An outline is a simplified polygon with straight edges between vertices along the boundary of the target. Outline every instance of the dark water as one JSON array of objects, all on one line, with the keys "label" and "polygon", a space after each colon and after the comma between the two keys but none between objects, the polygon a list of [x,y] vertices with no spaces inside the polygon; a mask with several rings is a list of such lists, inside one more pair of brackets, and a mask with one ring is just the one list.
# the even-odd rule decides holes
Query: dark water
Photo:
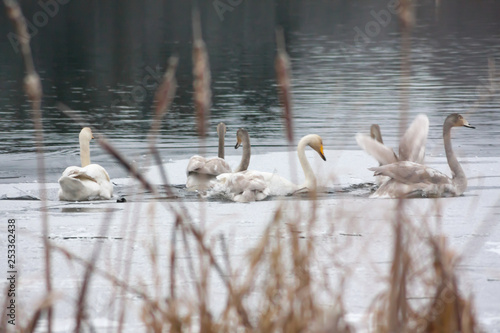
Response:
[{"label": "dark water", "polygon": [[[375,122],[381,125],[386,143],[396,147],[401,115],[401,34],[398,19],[391,11],[393,1],[205,1],[200,5],[203,34],[208,50],[212,75],[213,102],[210,121],[212,132],[206,143],[209,152],[215,153],[215,126],[220,120],[228,124],[227,146],[233,145],[236,128],[244,126],[249,130],[256,151],[283,150],[286,144],[275,80],[275,27],[284,27],[287,49],[291,58],[295,137],[315,132],[323,137],[326,149],[358,149],[353,136],[358,132],[367,132],[370,124]],[[108,136],[114,144],[130,158],[139,161],[145,158],[145,138],[152,121],[151,100],[170,55],[177,54],[180,60],[177,73],[178,87],[174,102],[163,123],[159,143],[164,159],[187,157],[198,151],[200,145],[196,132],[192,99],[191,36],[191,2],[183,0],[169,1],[61,1],[44,7],[38,2],[26,2],[23,8],[31,27],[33,52],[37,69],[43,81],[44,96],[43,105],[45,137],[49,173],[54,179],[66,165],[79,163],[77,137],[80,127],[56,109],[55,104],[60,101],[83,113],[90,124]],[[442,154],[441,127],[446,114],[461,112],[477,130],[459,129],[454,131],[455,145],[460,156],[500,156],[500,1],[460,1],[420,1],[415,10],[416,24],[411,33],[411,63],[409,120],[419,113],[427,113],[431,122],[427,153]],[[34,134],[29,107],[22,92],[23,65],[4,8],[0,6],[0,173],[0,181],[20,178],[29,181],[35,175]],[[116,163],[94,144],[92,152],[93,160],[112,168]]]}]

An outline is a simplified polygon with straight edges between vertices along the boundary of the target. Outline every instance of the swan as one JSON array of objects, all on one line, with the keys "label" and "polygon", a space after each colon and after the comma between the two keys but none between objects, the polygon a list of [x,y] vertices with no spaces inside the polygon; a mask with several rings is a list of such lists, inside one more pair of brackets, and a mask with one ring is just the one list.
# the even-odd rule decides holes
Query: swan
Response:
[{"label": "swan", "polygon": [[[299,192],[306,192],[312,190],[316,190],[316,178],[312,169],[305,155],[305,147],[309,146],[317,152],[322,159],[326,161],[323,150],[322,138],[318,135],[314,134],[310,134],[303,137],[299,142],[297,148],[298,157],[305,176],[305,180],[303,184],[297,185],[282,177],[275,173],[248,170],[232,174],[223,174],[218,176],[215,190],[228,194],[228,197],[234,201],[246,201],[261,200],[268,196],[281,196],[288,195]],[[249,187],[250,183],[254,185]]]},{"label": "swan", "polygon": [[371,195],[371,197],[380,198],[422,197],[436,197],[459,196],[463,194],[467,187],[467,178],[456,157],[453,151],[451,143],[451,131],[452,127],[461,127],[476,128],[469,124],[467,120],[461,115],[455,113],[448,116],[445,120],[443,126],[443,137],[446,155],[452,176],[451,178],[435,169],[410,161],[401,161],[377,167],[369,168],[376,175],[382,175],[390,177],[390,180],[380,186],[376,192]]},{"label": "swan", "polygon": [[90,142],[93,137],[91,129],[84,126],[79,135],[81,167],[73,166],[67,167],[58,181],[60,186],[58,194],[60,200],[66,201],[106,200],[111,198],[113,194],[113,187],[108,174],[104,168],[97,164],[90,164]]},{"label": "swan", "polygon": [[186,188],[190,191],[207,190],[209,181],[218,175],[224,173],[231,172],[231,168],[228,163],[224,159],[224,139],[226,132],[226,125],[222,122],[217,125],[217,132],[219,140],[218,147],[218,157],[207,159],[198,155],[192,156],[189,161],[186,170],[187,177]]},{"label": "swan", "polygon": [[241,127],[237,132],[237,142],[234,149],[236,149],[242,146],[243,150],[242,158],[240,163],[233,173],[224,173],[217,176],[215,180],[211,181],[210,185],[211,189],[209,196],[220,194],[229,199],[236,202],[246,202],[263,200],[268,196],[269,192],[264,177],[257,172],[247,170],[250,161],[251,151],[250,137],[247,130]]},{"label": "swan", "polygon": [[400,141],[399,148],[399,157],[395,154],[393,150],[383,144],[382,136],[380,132],[380,127],[375,124],[371,126],[370,136],[365,135],[358,133],[356,136],[356,140],[359,146],[369,154],[371,155],[382,165],[390,164],[399,161],[410,161],[422,164],[425,156],[425,148],[429,126],[429,121],[427,116],[423,114],[419,114],[406,131]]},{"label": "swan", "polygon": [[237,142],[235,146],[235,150],[242,146],[243,148],[243,152],[241,161],[239,165],[235,170],[234,173],[239,172],[247,170],[247,169],[249,165],[251,153],[251,149],[250,138],[247,130],[243,128],[240,128],[237,132]]}]

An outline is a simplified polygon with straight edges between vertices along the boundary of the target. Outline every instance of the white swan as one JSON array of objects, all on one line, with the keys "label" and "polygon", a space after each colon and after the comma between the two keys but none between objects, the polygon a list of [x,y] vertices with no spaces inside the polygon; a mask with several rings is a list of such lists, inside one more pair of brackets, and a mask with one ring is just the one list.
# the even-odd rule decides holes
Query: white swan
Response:
[{"label": "white swan", "polygon": [[460,196],[467,189],[467,179],[453,151],[451,143],[451,128],[461,126],[473,128],[464,117],[456,113],[448,116],[443,125],[443,138],[447,160],[452,174],[452,178],[432,168],[414,162],[406,161],[402,161],[377,167],[369,168],[377,175],[382,175],[390,177],[390,180],[380,186],[376,192],[370,197],[381,198],[422,197],[435,197]]},{"label": "white swan", "polygon": [[269,195],[274,196],[282,196],[292,194],[298,192],[304,192],[316,189],[316,178],[312,169],[305,155],[305,147],[309,146],[319,153],[322,159],[326,161],[323,151],[323,146],[321,137],[315,134],[311,134],[303,137],[299,142],[297,148],[298,157],[305,175],[305,180],[303,184],[299,185],[293,183],[275,173],[254,171],[255,170],[249,170],[232,174],[223,174],[218,176],[216,186],[214,190],[229,194],[228,197],[235,201],[246,201],[261,200]]},{"label": "white swan", "polygon": [[224,139],[226,132],[226,125],[222,122],[217,125],[217,132],[219,140],[218,147],[218,157],[207,159],[198,155],[191,157],[188,163],[186,170],[187,177],[186,186],[187,190],[191,191],[202,190],[206,190],[208,187],[209,181],[221,173],[231,172],[231,168],[228,163],[224,159]]},{"label": "white swan", "polygon": [[265,199],[269,193],[264,177],[257,172],[247,170],[250,161],[251,151],[251,147],[249,134],[244,128],[240,128],[237,132],[237,141],[235,148],[243,147],[243,153],[241,161],[234,173],[224,173],[216,177],[216,179],[211,182],[211,190],[208,196],[213,196],[218,194],[236,202],[242,202],[257,201]]},{"label": "white swan", "polygon": [[73,166],[67,167],[58,181],[60,186],[59,194],[59,199],[65,201],[107,200],[111,198],[113,194],[113,187],[108,174],[104,168],[97,164],[90,164],[90,142],[93,137],[91,129],[86,127],[81,130],[79,135],[81,167]]}]

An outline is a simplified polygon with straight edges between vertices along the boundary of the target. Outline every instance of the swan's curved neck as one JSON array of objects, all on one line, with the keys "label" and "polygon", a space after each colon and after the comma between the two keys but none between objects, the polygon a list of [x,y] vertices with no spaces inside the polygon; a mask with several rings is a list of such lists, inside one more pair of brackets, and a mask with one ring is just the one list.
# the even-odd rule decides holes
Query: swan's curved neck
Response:
[{"label": "swan's curved neck", "polygon": [[453,183],[456,185],[459,190],[461,189],[465,190],[467,186],[467,179],[465,174],[453,151],[451,141],[451,129],[454,125],[450,121],[446,120],[443,126],[443,133],[444,145],[448,164],[451,170],[452,174]]},{"label": "swan's curved neck", "polygon": [[84,167],[90,164],[90,145],[89,141],[80,139],[80,152],[81,166]]},{"label": "swan's curved neck", "polygon": [[241,161],[239,165],[235,170],[234,172],[238,172],[242,171],[247,170],[250,161],[251,151],[250,139],[248,133],[244,133],[242,140],[243,152]]},{"label": "swan's curved neck", "polygon": [[307,138],[304,138],[299,141],[297,148],[297,154],[305,176],[305,181],[301,188],[306,187],[311,190],[316,188],[316,178],[310,165],[306,157],[305,153],[305,149],[309,142],[308,142]]},{"label": "swan's curved neck", "polygon": [[218,152],[218,157],[224,159],[225,155],[225,150],[224,146],[225,142],[224,135],[219,134]]}]

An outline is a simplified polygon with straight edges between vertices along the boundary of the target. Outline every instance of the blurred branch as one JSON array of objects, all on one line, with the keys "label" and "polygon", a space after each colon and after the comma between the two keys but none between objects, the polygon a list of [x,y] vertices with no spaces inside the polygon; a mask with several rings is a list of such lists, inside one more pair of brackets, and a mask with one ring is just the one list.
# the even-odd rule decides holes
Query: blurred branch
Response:
[{"label": "blurred branch", "polygon": [[193,51],[192,55],[193,67],[193,73],[194,79],[193,83],[194,91],[194,100],[196,113],[196,117],[198,122],[198,132],[201,138],[205,138],[207,129],[208,120],[210,116],[211,94],[210,83],[211,79],[211,75],[208,60],[208,55],[206,49],[206,47],[201,35],[201,24],[199,12],[196,8],[193,12],[192,25],[193,23]]},{"label": "blurred branch", "polygon": [[285,46],[284,34],[282,29],[278,29],[276,32],[277,48],[277,53],[275,63],[275,67],[280,98],[283,109],[283,116],[285,120],[285,127],[286,127],[288,143],[293,145],[293,125],[292,120],[293,120],[291,100],[290,75],[290,62]]},{"label": "blurred branch", "polygon": [[162,82],[155,92],[155,113],[152,124],[150,132],[150,145],[153,146],[158,133],[161,126],[161,122],[168,110],[175,96],[176,91],[177,87],[177,82],[175,76],[176,70],[178,63],[178,57],[173,56],[168,59],[168,67],[164,75]]},{"label": "blurred branch", "polygon": [[[51,295],[52,291],[51,276],[51,267],[50,244],[48,238],[48,217],[46,207],[45,168],[45,164],[43,152],[43,128],[41,107],[42,89],[40,78],[35,69],[33,58],[30,46],[30,37],[25,19],[18,2],[14,0],[4,0],[8,16],[14,24],[21,47],[21,52],[25,66],[26,71],[26,75],[24,79],[24,86],[25,92],[32,106],[32,115],[34,124],[37,159],[37,165],[38,181],[40,185],[40,190],[42,222],[42,229],[44,245],[45,259],[45,280],[47,295]],[[47,332],[52,333],[52,304],[50,303],[47,308]]]},{"label": "blurred branch", "polygon": [[161,84],[157,89],[155,93],[155,115],[154,115],[149,137],[149,148],[159,169],[163,184],[168,196],[172,196],[173,194],[170,189],[167,175],[163,167],[160,154],[156,146],[156,142],[161,126],[161,122],[168,110],[174,98],[177,87],[177,82],[175,76],[176,69],[178,64],[178,59],[175,55],[169,58],[167,71],[165,72],[163,80]]}]

